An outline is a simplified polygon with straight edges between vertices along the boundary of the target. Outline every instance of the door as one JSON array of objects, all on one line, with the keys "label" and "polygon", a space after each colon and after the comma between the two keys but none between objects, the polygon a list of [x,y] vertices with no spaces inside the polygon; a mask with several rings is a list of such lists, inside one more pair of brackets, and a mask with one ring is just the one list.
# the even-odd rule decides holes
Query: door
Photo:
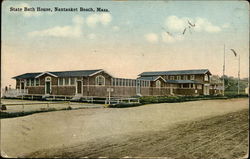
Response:
[{"label": "door", "polygon": [[23,91],[24,87],[24,82],[21,82],[21,88]]},{"label": "door", "polygon": [[204,95],[209,95],[209,86],[204,86]]},{"label": "door", "polygon": [[45,92],[46,94],[50,94],[51,92],[51,83],[50,82],[46,82],[45,85],[46,85],[45,88]]},{"label": "door", "polygon": [[174,85],[170,84],[170,95],[173,95],[173,86]]},{"label": "door", "polygon": [[139,96],[141,95],[141,87],[140,89],[141,84],[139,80],[137,80],[136,83],[136,95],[140,95]]},{"label": "door", "polygon": [[77,81],[77,94],[82,94],[82,82],[81,81]]}]

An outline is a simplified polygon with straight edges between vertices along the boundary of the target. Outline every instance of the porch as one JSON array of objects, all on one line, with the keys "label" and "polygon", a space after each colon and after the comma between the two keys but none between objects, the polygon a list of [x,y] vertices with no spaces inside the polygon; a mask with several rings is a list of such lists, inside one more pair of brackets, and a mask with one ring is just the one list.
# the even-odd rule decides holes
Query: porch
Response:
[{"label": "porch", "polygon": [[11,98],[22,97],[20,96],[28,95],[28,89],[9,89],[5,90],[7,89],[2,89],[2,97],[6,97],[9,98],[7,97]]}]

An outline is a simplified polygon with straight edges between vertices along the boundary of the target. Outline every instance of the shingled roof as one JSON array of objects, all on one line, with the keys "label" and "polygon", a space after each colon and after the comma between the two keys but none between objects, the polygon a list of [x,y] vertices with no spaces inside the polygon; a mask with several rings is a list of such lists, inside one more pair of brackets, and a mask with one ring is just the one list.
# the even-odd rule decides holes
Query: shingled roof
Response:
[{"label": "shingled roof", "polygon": [[95,70],[85,70],[69,71],[65,71],[49,72],[42,72],[30,73],[26,73],[18,76],[12,77],[15,79],[21,79],[36,78],[44,74],[46,74],[46,73],[56,77],[82,77],[82,76],[84,77],[91,76],[97,73],[104,71],[105,70],[99,69]]},{"label": "shingled roof", "polygon": [[165,82],[175,84],[183,84],[190,83],[193,84],[191,83],[196,84],[200,84],[202,83],[194,80],[168,80]]},{"label": "shingled roof", "polygon": [[207,73],[211,75],[210,71],[207,69],[198,69],[194,70],[183,70],[167,71],[162,71],[148,72],[144,72],[138,75],[141,76],[153,76],[168,75],[182,75],[197,74],[205,74]]}]

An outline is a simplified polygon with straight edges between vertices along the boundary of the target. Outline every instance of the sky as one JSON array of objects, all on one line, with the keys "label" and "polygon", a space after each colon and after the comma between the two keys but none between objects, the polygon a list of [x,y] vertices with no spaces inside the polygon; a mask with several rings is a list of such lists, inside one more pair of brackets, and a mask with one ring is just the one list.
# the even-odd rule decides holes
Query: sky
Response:
[{"label": "sky", "polygon": [[[147,71],[183,70],[192,69],[209,69],[213,75],[222,75],[224,47],[225,44],[225,75],[237,77],[239,56],[240,54],[240,70],[242,78],[248,77],[249,67],[249,6],[247,2],[243,1],[126,1],[39,1],[5,1],[2,3],[1,70],[1,86],[11,85],[15,87],[15,80],[11,79],[14,76],[29,72],[60,71],[98,69],[103,69],[107,72],[116,77],[125,78],[137,78],[138,74]],[[54,7],[63,8],[76,8],[79,10],[74,12],[66,11],[55,11]],[[94,12],[80,11],[80,7],[85,8],[93,8]],[[44,8],[50,8],[50,11],[37,11],[37,7]],[[96,12],[98,7],[109,10],[107,12]],[[24,7],[29,8],[33,7],[36,11],[24,11]],[[234,49],[238,55],[236,57],[230,49]],[[16,11],[13,9],[22,8],[22,11]]]}]

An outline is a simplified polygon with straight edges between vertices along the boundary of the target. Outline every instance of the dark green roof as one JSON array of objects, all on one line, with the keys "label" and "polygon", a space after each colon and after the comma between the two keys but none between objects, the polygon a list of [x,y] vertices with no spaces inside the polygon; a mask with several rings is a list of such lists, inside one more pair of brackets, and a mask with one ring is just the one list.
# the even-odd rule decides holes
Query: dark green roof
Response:
[{"label": "dark green roof", "polygon": [[34,78],[43,72],[38,72],[36,73],[26,73],[18,76],[12,77],[15,79],[25,79]]},{"label": "dark green roof", "polygon": [[168,71],[164,71],[148,72],[144,72],[138,75],[141,76],[153,76],[168,75],[183,75],[198,74],[204,74],[208,73],[211,74],[209,70],[207,69],[199,69],[195,70],[182,70]]},{"label": "dark green roof", "polygon": [[12,77],[15,79],[22,79],[35,78],[40,75],[44,73],[52,74],[53,75],[59,77],[80,77],[85,76],[83,77],[89,76],[100,71],[102,71],[102,69],[98,69],[96,70],[85,70],[69,71],[65,71],[49,72],[42,72],[30,73],[26,73],[18,76]]}]

